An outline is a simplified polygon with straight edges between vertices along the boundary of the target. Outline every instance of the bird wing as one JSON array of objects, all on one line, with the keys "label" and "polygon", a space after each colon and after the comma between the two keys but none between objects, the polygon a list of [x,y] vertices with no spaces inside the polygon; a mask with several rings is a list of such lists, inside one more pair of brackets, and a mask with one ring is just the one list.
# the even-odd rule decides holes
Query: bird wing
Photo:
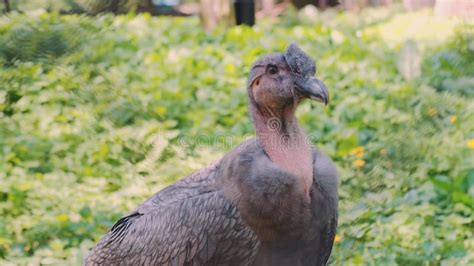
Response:
[{"label": "bird wing", "polygon": [[320,232],[319,240],[321,245],[322,264],[326,264],[330,256],[335,238],[338,219],[338,194],[337,190],[338,184],[338,173],[335,165],[330,158],[313,148],[314,183],[313,184],[314,189],[318,190],[320,197],[325,198],[319,200],[324,204],[316,204],[314,209],[315,217],[319,217],[319,221],[322,222]]},{"label": "bird wing", "polygon": [[181,265],[246,264],[245,261],[253,257],[256,252],[258,244],[256,237],[250,228],[244,224],[236,207],[225,197],[221,191],[214,188],[214,181],[215,169],[204,169],[162,190],[138,207],[135,211],[119,220],[97,245],[86,260],[86,265]]}]

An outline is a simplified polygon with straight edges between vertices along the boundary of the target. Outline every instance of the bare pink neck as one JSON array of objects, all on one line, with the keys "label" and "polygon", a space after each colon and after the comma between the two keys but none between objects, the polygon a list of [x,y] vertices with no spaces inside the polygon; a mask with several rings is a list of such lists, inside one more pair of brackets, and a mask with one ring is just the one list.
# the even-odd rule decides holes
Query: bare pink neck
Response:
[{"label": "bare pink neck", "polygon": [[292,105],[277,113],[267,112],[263,112],[252,106],[251,110],[255,125],[257,137],[260,143],[271,160],[281,168],[286,171],[300,178],[309,199],[309,193],[313,180],[313,167],[311,147],[309,142],[304,132],[300,127],[294,115],[296,107]]}]

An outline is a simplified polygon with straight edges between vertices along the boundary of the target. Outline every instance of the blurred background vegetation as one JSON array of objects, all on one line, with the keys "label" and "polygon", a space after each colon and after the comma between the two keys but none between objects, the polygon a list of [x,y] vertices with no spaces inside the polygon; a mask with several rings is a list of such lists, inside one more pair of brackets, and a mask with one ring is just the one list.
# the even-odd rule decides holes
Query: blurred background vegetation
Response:
[{"label": "blurred background vegetation", "polygon": [[166,185],[216,160],[254,132],[247,110],[246,79],[251,63],[262,54],[284,50],[289,43],[296,42],[317,60],[319,77],[329,86],[332,100],[328,107],[307,102],[297,111],[300,122],[317,147],[335,160],[340,172],[340,221],[331,261],[332,265],[474,265],[473,211],[474,185],[474,23],[460,18],[443,16],[430,9],[406,12],[406,6],[394,5],[345,11],[345,7],[320,11],[311,6],[298,10],[289,6],[275,16],[261,16],[254,27],[219,25],[205,31],[198,17],[166,17],[134,12],[133,4],[141,1],[119,1],[130,6],[114,15],[89,10],[92,0],[36,1],[9,0],[11,11],[0,18],[0,265],[80,265],[86,253],[117,219]]}]

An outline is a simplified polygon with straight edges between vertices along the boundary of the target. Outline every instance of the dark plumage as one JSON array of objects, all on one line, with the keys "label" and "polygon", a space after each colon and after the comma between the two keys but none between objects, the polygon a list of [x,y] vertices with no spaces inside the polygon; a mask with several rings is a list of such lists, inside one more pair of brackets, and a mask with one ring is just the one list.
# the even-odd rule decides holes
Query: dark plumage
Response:
[{"label": "dark plumage", "polygon": [[159,192],[139,206],[135,211],[119,220],[97,245],[85,261],[87,265],[325,265],[331,252],[337,223],[337,173],[330,159],[313,148],[298,125],[293,113],[297,106],[305,97],[328,103],[327,91],[323,83],[314,77],[316,70],[314,62],[295,45],[291,45],[285,53],[268,55],[257,61],[252,68],[249,79],[248,91],[250,102],[250,109],[258,137],[244,142],[213,165],[197,172],[173,184]]}]

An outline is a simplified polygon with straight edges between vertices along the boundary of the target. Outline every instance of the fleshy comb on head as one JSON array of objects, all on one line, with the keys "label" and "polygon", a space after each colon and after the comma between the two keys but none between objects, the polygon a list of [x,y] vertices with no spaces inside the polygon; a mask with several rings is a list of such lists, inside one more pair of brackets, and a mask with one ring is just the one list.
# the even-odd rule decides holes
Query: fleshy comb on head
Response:
[{"label": "fleshy comb on head", "polygon": [[291,43],[287,49],[284,54],[284,57],[293,73],[298,75],[309,76],[314,76],[316,72],[316,65],[313,59],[310,57],[295,44]]}]

